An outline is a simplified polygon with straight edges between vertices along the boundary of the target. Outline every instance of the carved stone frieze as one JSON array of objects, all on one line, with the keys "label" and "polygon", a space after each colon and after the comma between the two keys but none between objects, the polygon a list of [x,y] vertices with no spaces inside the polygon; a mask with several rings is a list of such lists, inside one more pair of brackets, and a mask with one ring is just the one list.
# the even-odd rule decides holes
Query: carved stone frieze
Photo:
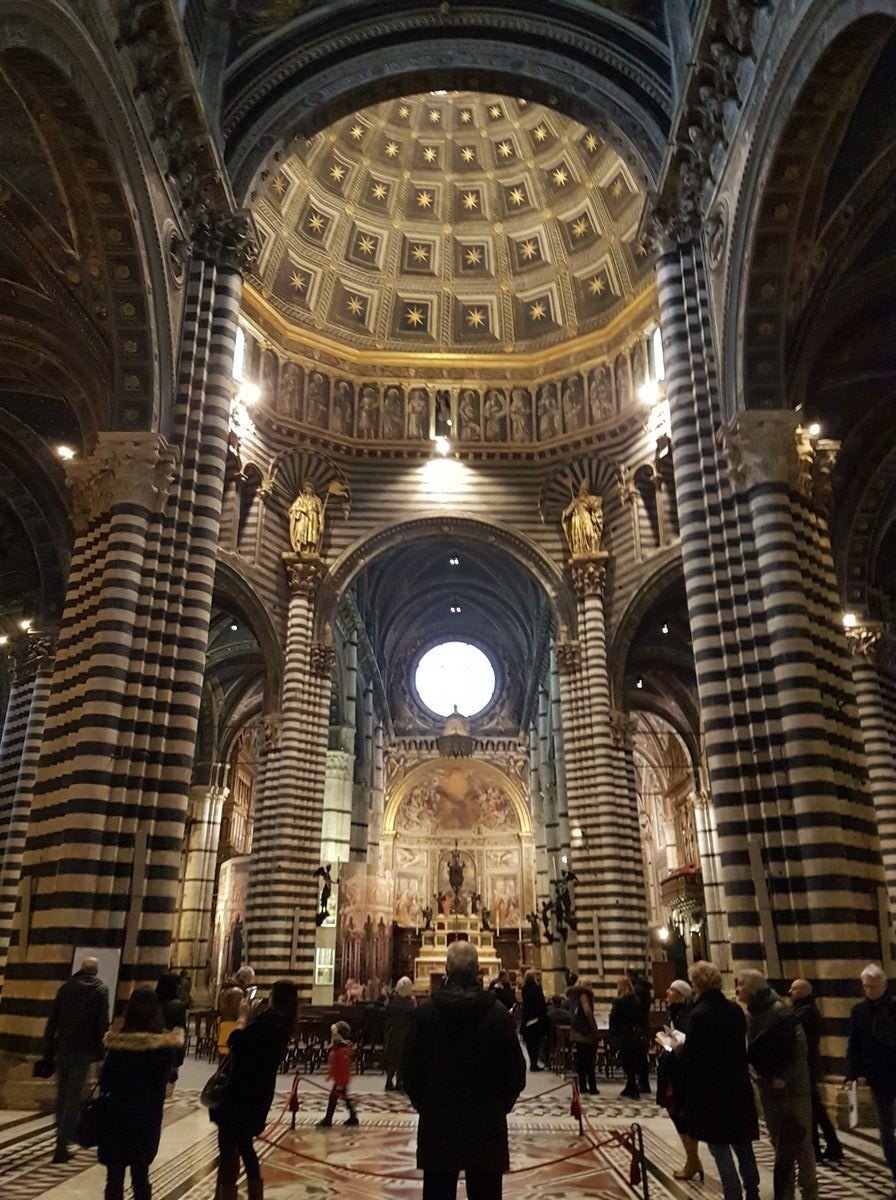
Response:
[{"label": "carved stone frieze", "polygon": [[734,492],[745,492],[760,484],[772,482],[784,484],[792,489],[805,493],[810,462],[802,438],[798,436],[798,419],[796,413],[780,410],[754,410],[739,413],[730,426],[726,438],[726,448]]},{"label": "carved stone frieze", "polygon": [[597,555],[572,560],[570,564],[570,572],[574,588],[580,597],[597,596],[603,596],[606,580],[607,552],[602,552]]},{"label": "carved stone frieze", "polygon": [[327,572],[327,567],[321,558],[315,555],[304,555],[293,552],[284,552],[281,556],[285,565],[290,592],[295,595],[302,595],[312,602],[317,591]]},{"label": "carved stone frieze", "polygon": [[561,642],[554,643],[554,650],[558,673],[564,675],[570,675],[580,672],[582,661],[582,650],[580,641],[571,641]]},{"label": "carved stone frieze", "polygon": [[72,494],[72,520],[77,533],[84,531],[92,521],[107,514],[117,505],[128,503],[144,508],[151,513],[162,512],[176,474],[177,450],[156,434],[138,435],[107,433],[100,436],[93,453],[87,458],[71,460],[65,464],[66,480]]},{"label": "carved stone frieze", "polygon": [[309,653],[309,663],[312,674],[321,678],[329,678],[332,674],[336,658],[336,653],[334,645],[315,643],[310,646]]}]

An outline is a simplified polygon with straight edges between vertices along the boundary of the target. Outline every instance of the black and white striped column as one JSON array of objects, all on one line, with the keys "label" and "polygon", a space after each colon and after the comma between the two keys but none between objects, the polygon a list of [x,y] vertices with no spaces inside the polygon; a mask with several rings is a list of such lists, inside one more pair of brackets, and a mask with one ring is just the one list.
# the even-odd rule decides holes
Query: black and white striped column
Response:
[{"label": "black and white striped column", "polygon": [[53,638],[32,630],[16,640],[10,655],[12,684],[0,742],[0,992],[2,987],[31,808],[32,791],[45,720],[50,686],[53,652]]},{"label": "black and white striped column", "polygon": [[304,1000],[312,999],[319,883],[313,874],[321,863],[321,839],[332,671],[335,657],[334,648],[314,641],[314,609],[316,593],[326,569],[321,559],[284,553],[290,592],[276,788],[265,778],[257,798],[247,905],[248,958],[262,984],[269,984],[282,977],[294,979]]}]

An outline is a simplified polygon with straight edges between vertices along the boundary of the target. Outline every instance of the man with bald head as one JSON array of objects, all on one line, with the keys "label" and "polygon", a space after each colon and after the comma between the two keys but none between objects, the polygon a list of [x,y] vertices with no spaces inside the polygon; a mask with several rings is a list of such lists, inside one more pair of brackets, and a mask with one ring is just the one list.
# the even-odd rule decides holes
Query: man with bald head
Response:
[{"label": "man with bald head", "polygon": [[98,975],[97,958],[85,957],[78,970],[58,989],[45,1031],[44,1056],[46,1062],[54,1062],[57,1076],[56,1145],[52,1162],[66,1162],[70,1159],[69,1143],[74,1141],[75,1126],[91,1064],[103,1057],[103,1039],[109,1025],[109,991]]},{"label": "man with bald head", "polygon": [[[820,1050],[821,1028],[821,1016],[815,1001],[811,984],[805,979],[799,978],[794,980],[789,989],[789,995],[796,1015],[802,1026],[806,1038],[810,1079],[813,1124],[812,1139],[816,1160],[836,1162],[843,1159],[843,1149],[820,1095],[820,1085],[822,1077],[822,1068]],[[825,1147],[822,1151],[820,1133],[824,1135]]]}]

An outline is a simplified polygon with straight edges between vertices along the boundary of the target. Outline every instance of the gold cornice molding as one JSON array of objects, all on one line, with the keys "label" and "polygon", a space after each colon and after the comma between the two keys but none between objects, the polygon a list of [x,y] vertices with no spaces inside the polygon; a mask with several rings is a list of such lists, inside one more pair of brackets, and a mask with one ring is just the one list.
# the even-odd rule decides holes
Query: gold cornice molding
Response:
[{"label": "gold cornice molding", "polygon": [[487,372],[489,377],[516,378],[531,383],[558,373],[581,369],[590,364],[615,355],[625,349],[625,339],[641,332],[644,324],[652,318],[658,319],[658,306],[655,281],[648,283],[623,311],[600,329],[535,352],[484,354],[461,352],[374,350],[356,347],[326,337],[285,319],[251,282],[245,281],[242,292],[242,316],[261,343],[270,342],[272,333],[278,338],[277,346],[285,354],[325,355],[345,371],[363,373],[376,369],[392,368],[406,380],[408,370],[458,372]]}]

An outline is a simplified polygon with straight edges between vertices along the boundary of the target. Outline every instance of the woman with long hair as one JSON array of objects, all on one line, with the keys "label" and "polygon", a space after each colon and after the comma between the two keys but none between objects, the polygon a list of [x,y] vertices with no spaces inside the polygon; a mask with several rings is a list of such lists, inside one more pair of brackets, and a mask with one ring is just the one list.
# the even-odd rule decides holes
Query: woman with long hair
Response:
[{"label": "woman with long hair", "polygon": [[230,1074],[222,1100],[210,1112],[210,1117],[218,1126],[219,1167],[217,1200],[236,1200],[240,1159],[246,1170],[249,1200],[263,1200],[263,1186],[258,1158],[253,1145],[254,1138],[264,1131],[274,1094],[278,1067],[284,1058],[290,1038],[294,1035],[298,1012],[298,995],[296,985],[289,980],[280,980],[273,985],[268,1006],[241,1020],[228,1038],[228,1053],[231,1059]]},{"label": "woman with long hair", "polygon": [[100,1072],[99,1091],[104,1100],[99,1130],[98,1159],[108,1168],[104,1200],[123,1200],[126,1168],[130,1168],[134,1200],[150,1200],[149,1168],[157,1153],[160,1140],[166,1085],[184,1043],[184,1030],[178,1026],[167,1031],[158,997],[150,987],[136,988],[128,1001],[121,1030],[107,1033],[105,1039],[107,1054]]}]

